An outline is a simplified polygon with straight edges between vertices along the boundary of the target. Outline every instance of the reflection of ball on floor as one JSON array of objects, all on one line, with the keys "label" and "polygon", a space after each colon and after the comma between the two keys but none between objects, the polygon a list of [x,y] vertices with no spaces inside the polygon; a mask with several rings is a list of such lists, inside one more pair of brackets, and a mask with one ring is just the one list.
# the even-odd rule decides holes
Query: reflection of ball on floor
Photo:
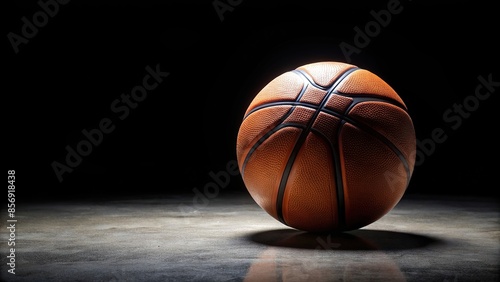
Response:
[{"label": "reflection of ball on floor", "polygon": [[257,94],[246,111],[237,136],[237,158],[243,180],[250,194],[258,205],[279,221],[293,228],[309,231],[342,231],[360,228],[374,222],[391,210],[403,196],[413,171],[416,141],[413,123],[401,98],[388,84],[375,74],[352,65],[338,62],[320,62],[305,65],[276,77]]}]

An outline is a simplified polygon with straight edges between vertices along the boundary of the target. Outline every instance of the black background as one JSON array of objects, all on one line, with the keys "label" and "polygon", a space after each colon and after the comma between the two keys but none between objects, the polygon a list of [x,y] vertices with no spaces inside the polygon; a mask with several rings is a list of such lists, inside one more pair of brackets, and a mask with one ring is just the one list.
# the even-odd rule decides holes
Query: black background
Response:
[{"label": "black background", "polygon": [[[274,77],[301,65],[318,61],[347,61],[339,46],[343,41],[354,46],[355,26],[363,29],[373,18],[370,12],[385,9],[390,1],[228,1],[235,5],[220,18],[211,1],[163,1],[143,0],[83,1],[73,0],[59,7],[59,11],[25,44],[20,44],[17,55],[7,35],[11,32],[22,36],[23,16],[32,22],[34,14],[42,9],[36,1],[13,1],[12,7],[2,9],[3,29],[3,103],[6,115],[3,132],[6,169],[16,169],[17,200],[71,199],[189,193],[211,181],[209,172],[225,171],[227,164],[235,159],[236,136],[244,111],[255,94]],[[420,158],[407,193],[445,194],[449,195],[492,196],[497,188],[498,150],[494,132],[498,129],[497,109],[499,88],[484,100],[454,131],[442,117],[446,111],[474,95],[479,76],[499,81],[496,9],[487,1],[451,1],[439,4],[435,1],[401,0],[402,12],[392,15],[390,23],[381,29],[360,52],[352,54],[350,63],[374,72],[391,85],[404,100],[414,121],[417,138],[422,141],[432,137],[432,130],[443,129],[448,138]],[[55,161],[64,164],[68,146],[75,148],[84,137],[80,131],[97,128],[102,118],[110,118],[116,126],[71,173],[64,173],[60,183],[51,165]],[[121,121],[110,109],[111,102],[141,83],[147,66],[157,67],[170,75]],[[240,176],[233,176],[230,183],[223,191],[245,191]]]}]

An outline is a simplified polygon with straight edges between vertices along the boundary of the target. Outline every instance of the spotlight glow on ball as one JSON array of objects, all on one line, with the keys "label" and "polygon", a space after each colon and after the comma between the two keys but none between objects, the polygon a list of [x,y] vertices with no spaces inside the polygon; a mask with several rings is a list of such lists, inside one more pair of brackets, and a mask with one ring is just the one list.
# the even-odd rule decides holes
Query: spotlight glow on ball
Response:
[{"label": "spotlight glow on ball", "polygon": [[238,131],[236,148],[238,165],[246,188],[257,204],[273,217],[286,225],[296,229],[314,232],[332,232],[358,229],[374,222],[389,212],[401,200],[412,176],[415,161],[416,139],[412,120],[402,99],[383,79],[371,72],[353,65],[339,62],[317,62],[301,66],[278,76],[269,82],[254,98],[248,107]]}]

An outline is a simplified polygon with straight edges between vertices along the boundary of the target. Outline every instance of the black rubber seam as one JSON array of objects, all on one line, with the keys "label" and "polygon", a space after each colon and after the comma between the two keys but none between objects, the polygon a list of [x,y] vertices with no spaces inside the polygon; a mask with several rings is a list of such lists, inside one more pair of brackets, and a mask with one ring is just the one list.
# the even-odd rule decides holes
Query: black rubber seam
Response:
[{"label": "black rubber seam", "polygon": [[[276,203],[277,217],[283,224],[287,224],[283,217],[283,200],[285,189],[291,169],[294,163],[298,153],[306,139],[311,129],[311,128],[317,117],[322,110],[328,99],[335,89],[346,77],[359,68],[354,67],[345,71],[335,80],[329,88],[322,100],[317,109],[307,124],[305,129],[301,133],[298,138],[288,160],[283,173],[278,190],[278,194]],[[312,82],[304,76],[310,84]],[[296,72],[303,73],[298,71]]]}]

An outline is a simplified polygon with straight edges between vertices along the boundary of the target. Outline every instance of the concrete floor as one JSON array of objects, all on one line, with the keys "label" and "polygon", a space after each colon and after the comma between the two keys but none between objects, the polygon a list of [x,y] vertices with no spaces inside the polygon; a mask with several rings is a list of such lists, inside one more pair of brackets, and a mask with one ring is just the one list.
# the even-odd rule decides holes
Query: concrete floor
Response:
[{"label": "concrete floor", "polygon": [[[5,227],[1,229],[2,253],[1,279],[8,281],[275,281],[499,281],[500,227],[498,202],[492,199],[407,196],[386,216],[365,228],[340,235],[314,235],[288,228],[272,218],[255,204],[247,194],[222,194],[208,202],[193,204],[194,195],[128,199],[17,205],[16,216],[15,275],[8,273],[9,248],[6,241],[11,232]],[[3,224],[7,222],[6,211],[2,211]]]}]

